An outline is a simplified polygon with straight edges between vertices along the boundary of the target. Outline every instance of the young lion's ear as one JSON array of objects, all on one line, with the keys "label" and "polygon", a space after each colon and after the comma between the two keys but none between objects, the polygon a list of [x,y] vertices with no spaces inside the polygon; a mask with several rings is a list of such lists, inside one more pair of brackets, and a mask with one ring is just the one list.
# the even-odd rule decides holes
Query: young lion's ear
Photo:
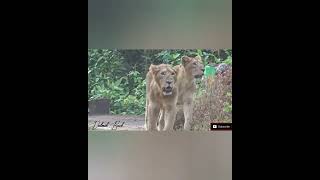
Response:
[{"label": "young lion's ear", "polygon": [[187,56],[183,56],[181,59],[183,66],[187,65],[191,60],[191,58]]},{"label": "young lion's ear", "polygon": [[196,60],[201,62],[202,60],[200,56],[198,54],[195,58]]},{"label": "young lion's ear", "polygon": [[161,69],[156,65],[151,64],[149,68],[150,71],[154,74],[155,74]]},{"label": "young lion's ear", "polygon": [[177,76],[178,73],[178,67],[173,67],[173,70]]}]

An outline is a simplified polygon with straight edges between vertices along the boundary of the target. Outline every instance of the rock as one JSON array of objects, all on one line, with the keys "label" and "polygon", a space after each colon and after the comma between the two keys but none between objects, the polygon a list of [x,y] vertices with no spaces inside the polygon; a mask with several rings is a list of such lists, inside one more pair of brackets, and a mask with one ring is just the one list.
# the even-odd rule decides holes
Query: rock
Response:
[{"label": "rock", "polygon": [[110,101],[107,99],[97,99],[99,100],[95,100],[89,101],[89,103],[88,114],[93,115],[104,115],[109,114],[110,108]]}]

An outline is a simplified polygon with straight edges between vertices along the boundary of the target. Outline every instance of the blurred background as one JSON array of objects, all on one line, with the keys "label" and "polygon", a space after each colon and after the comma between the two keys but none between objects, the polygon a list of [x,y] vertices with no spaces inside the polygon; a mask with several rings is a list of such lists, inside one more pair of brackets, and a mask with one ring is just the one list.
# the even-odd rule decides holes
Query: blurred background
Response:
[{"label": "blurred background", "polygon": [[203,49],[207,48],[220,49],[232,48],[232,0],[134,0],[88,0],[88,48],[106,48],[113,49],[117,48],[128,49],[173,49],[177,48],[184,49],[194,49],[199,48]]},{"label": "blurred background", "polygon": [[88,180],[103,180],[107,179],[118,180],[172,180],[232,180],[232,134],[230,131],[224,132],[203,132],[199,133],[183,132],[168,133],[164,132],[153,133],[145,132],[113,132],[107,131],[101,132],[95,131],[91,131],[88,135],[89,144],[88,149]]}]

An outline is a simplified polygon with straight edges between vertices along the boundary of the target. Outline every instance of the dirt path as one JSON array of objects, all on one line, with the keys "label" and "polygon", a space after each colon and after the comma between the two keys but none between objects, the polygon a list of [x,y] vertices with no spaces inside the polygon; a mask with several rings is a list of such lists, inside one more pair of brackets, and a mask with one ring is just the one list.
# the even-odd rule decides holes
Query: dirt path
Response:
[{"label": "dirt path", "polygon": [[122,131],[144,131],[144,116],[126,115],[91,115],[89,116],[88,117],[88,130],[101,131],[105,130]]}]

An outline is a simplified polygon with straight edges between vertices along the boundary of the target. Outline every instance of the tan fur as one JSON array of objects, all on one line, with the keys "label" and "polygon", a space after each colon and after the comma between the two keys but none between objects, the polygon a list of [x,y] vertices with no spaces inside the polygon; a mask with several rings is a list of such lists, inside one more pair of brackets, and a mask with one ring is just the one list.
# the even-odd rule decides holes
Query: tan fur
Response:
[{"label": "tan fur", "polygon": [[[173,130],[173,127],[176,116],[176,106],[178,94],[176,86],[176,73],[174,69],[170,65],[164,64],[159,65],[151,65],[147,74],[146,79],[146,105],[145,122],[145,126],[146,130],[156,130],[159,117],[160,110],[164,112],[165,116],[163,117],[164,121],[164,126],[163,130]],[[170,93],[164,90],[169,87],[171,87]]]},{"label": "tan fur", "polygon": [[[184,128],[186,130],[190,130],[190,122],[192,121],[193,109],[193,95],[196,91],[195,78],[201,78],[203,75],[204,67],[201,58],[198,56],[193,58],[187,56],[183,56],[181,61],[183,62],[181,64],[174,67],[177,73],[177,83],[176,81],[178,92],[178,98],[177,105],[179,105],[183,106],[184,116],[185,117]],[[158,129],[161,130],[164,128],[164,118],[166,113],[162,111],[161,110],[160,115],[159,124]]]}]

